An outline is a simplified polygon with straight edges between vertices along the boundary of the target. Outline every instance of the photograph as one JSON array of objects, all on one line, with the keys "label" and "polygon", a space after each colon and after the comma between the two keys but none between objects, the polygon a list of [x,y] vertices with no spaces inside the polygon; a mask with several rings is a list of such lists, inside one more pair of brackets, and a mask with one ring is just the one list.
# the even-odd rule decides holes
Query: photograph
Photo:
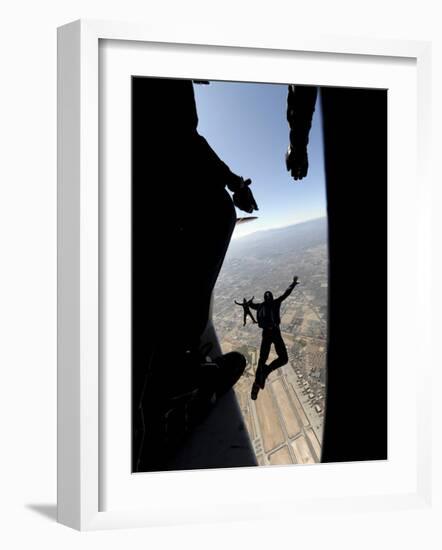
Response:
[{"label": "photograph", "polygon": [[132,473],[216,468],[311,464],[387,459],[387,90],[298,84],[166,78],[131,75],[132,231]]},{"label": "photograph", "polygon": [[5,4],[3,33],[2,129],[5,154],[2,159],[2,324],[1,364],[6,377],[2,385],[2,496],[4,524],[0,547],[13,550],[44,545],[45,549],[139,548],[224,550],[230,547],[272,550],[289,546],[346,550],[441,548],[442,486],[437,466],[442,460],[439,329],[442,292],[441,140],[442,46],[440,2],[350,2],[346,0],[307,2],[138,2],[24,0]]}]

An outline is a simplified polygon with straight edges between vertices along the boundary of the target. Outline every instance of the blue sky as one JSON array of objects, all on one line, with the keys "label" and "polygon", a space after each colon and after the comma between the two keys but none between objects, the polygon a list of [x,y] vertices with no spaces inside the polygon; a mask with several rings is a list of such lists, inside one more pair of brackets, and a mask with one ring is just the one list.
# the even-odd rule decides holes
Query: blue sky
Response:
[{"label": "blue sky", "polygon": [[[260,230],[284,226],[326,215],[325,183],[320,100],[317,104],[310,135],[309,154],[309,173],[302,181],[295,182],[285,168],[285,154],[288,143],[289,131],[286,115],[287,86],[276,84],[221,82],[212,81],[209,85],[194,85],[199,121],[198,130],[208,141],[212,147],[236,174],[252,179],[252,189],[259,208],[258,220],[235,227],[234,237],[238,237]],[[237,215],[248,215],[239,211]]]}]

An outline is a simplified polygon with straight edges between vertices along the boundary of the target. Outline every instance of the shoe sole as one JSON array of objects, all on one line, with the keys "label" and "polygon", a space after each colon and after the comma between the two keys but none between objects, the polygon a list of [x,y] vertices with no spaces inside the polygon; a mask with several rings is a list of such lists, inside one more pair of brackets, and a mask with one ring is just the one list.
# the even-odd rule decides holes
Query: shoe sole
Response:
[{"label": "shoe sole", "polygon": [[258,384],[254,383],[252,387],[251,395],[251,399],[253,400],[256,400],[260,390],[260,388]]}]

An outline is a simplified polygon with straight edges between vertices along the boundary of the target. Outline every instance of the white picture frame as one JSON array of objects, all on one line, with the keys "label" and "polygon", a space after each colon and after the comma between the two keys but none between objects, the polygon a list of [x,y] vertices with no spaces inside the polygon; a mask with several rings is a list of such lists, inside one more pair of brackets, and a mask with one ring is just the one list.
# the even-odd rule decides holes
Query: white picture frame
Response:
[{"label": "white picture frame", "polygon": [[[263,517],[316,511],[361,509],[366,511],[397,507],[427,506],[431,495],[430,440],[429,424],[430,404],[424,390],[430,375],[431,361],[421,363],[421,377],[407,386],[407,399],[412,395],[417,399],[416,408],[411,407],[414,453],[393,485],[382,482],[371,491],[355,488],[358,479],[365,476],[381,479],[393,478],[392,471],[401,470],[400,458],[387,465],[372,463],[361,465],[343,464],[308,467],[255,468],[251,470],[207,471],[152,474],[142,482],[150,491],[145,504],[130,500],[130,493],[103,511],[100,486],[103,476],[100,392],[100,279],[100,200],[99,55],[100,41],[123,41],[127,44],[166,45],[179,62],[180,56],[196,48],[213,64],[215,50],[226,52],[231,59],[249,55],[277,58],[282,65],[289,63],[293,53],[319,57],[326,63],[333,59],[362,65],[371,59],[391,65],[411,62],[415,68],[417,127],[404,145],[411,153],[409,168],[416,164],[419,171],[419,186],[414,175],[400,172],[400,156],[393,150],[388,157],[396,179],[399,175],[410,183],[403,216],[396,210],[396,222],[390,236],[394,246],[397,230],[406,226],[407,208],[415,205],[415,217],[407,226],[410,256],[416,260],[407,275],[417,289],[411,299],[412,312],[423,314],[430,308],[430,237],[431,188],[427,168],[431,107],[429,99],[430,45],[424,42],[391,41],[345,37],[286,37],[270,45],[263,39],[210,44],[202,37],[173,33],[169,36],[158,35],[150,28],[141,25],[98,21],[76,21],[60,28],[58,32],[58,501],[58,522],[82,530]],[[242,498],[228,491],[213,498],[213,487],[243,484],[251,490]],[[421,322],[411,322],[423,348],[430,332],[425,316],[420,314]],[[292,481],[304,488],[301,496],[282,494],[278,488]],[[160,492],[170,491],[177,486],[185,497],[175,498],[173,504],[159,497]],[[420,346],[392,359],[409,364],[419,355]],[[390,436],[396,434],[400,416],[389,415]],[[333,483],[323,492],[325,480],[333,478],[343,491],[334,493]],[[252,493],[257,475],[262,488],[259,496]],[[396,266],[403,260],[399,251],[394,260]],[[276,504],[270,514],[266,503]],[[189,494],[189,486],[198,488]]]}]

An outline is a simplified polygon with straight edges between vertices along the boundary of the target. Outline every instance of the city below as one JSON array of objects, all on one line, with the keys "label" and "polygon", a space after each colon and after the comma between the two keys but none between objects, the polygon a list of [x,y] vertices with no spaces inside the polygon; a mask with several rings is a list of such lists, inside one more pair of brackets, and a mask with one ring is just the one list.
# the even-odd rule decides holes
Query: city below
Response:
[{"label": "city below", "polygon": [[[259,465],[316,463],[320,462],[326,391],[327,309],[328,283],[327,220],[322,218],[286,227],[258,232],[232,241],[215,289],[213,319],[223,352],[235,350],[244,353],[248,362],[245,373],[234,388]],[[262,302],[265,290],[271,290],[276,298],[284,292],[296,274],[299,278],[299,284],[281,306],[281,332],[287,348],[289,360],[288,364],[270,374],[264,390],[259,392],[257,401],[251,401],[250,394],[259,356],[261,329],[247,317],[247,325],[243,327],[243,309],[233,302],[255,297],[255,302]],[[272,348],[268,363],[276,357]]]}]

